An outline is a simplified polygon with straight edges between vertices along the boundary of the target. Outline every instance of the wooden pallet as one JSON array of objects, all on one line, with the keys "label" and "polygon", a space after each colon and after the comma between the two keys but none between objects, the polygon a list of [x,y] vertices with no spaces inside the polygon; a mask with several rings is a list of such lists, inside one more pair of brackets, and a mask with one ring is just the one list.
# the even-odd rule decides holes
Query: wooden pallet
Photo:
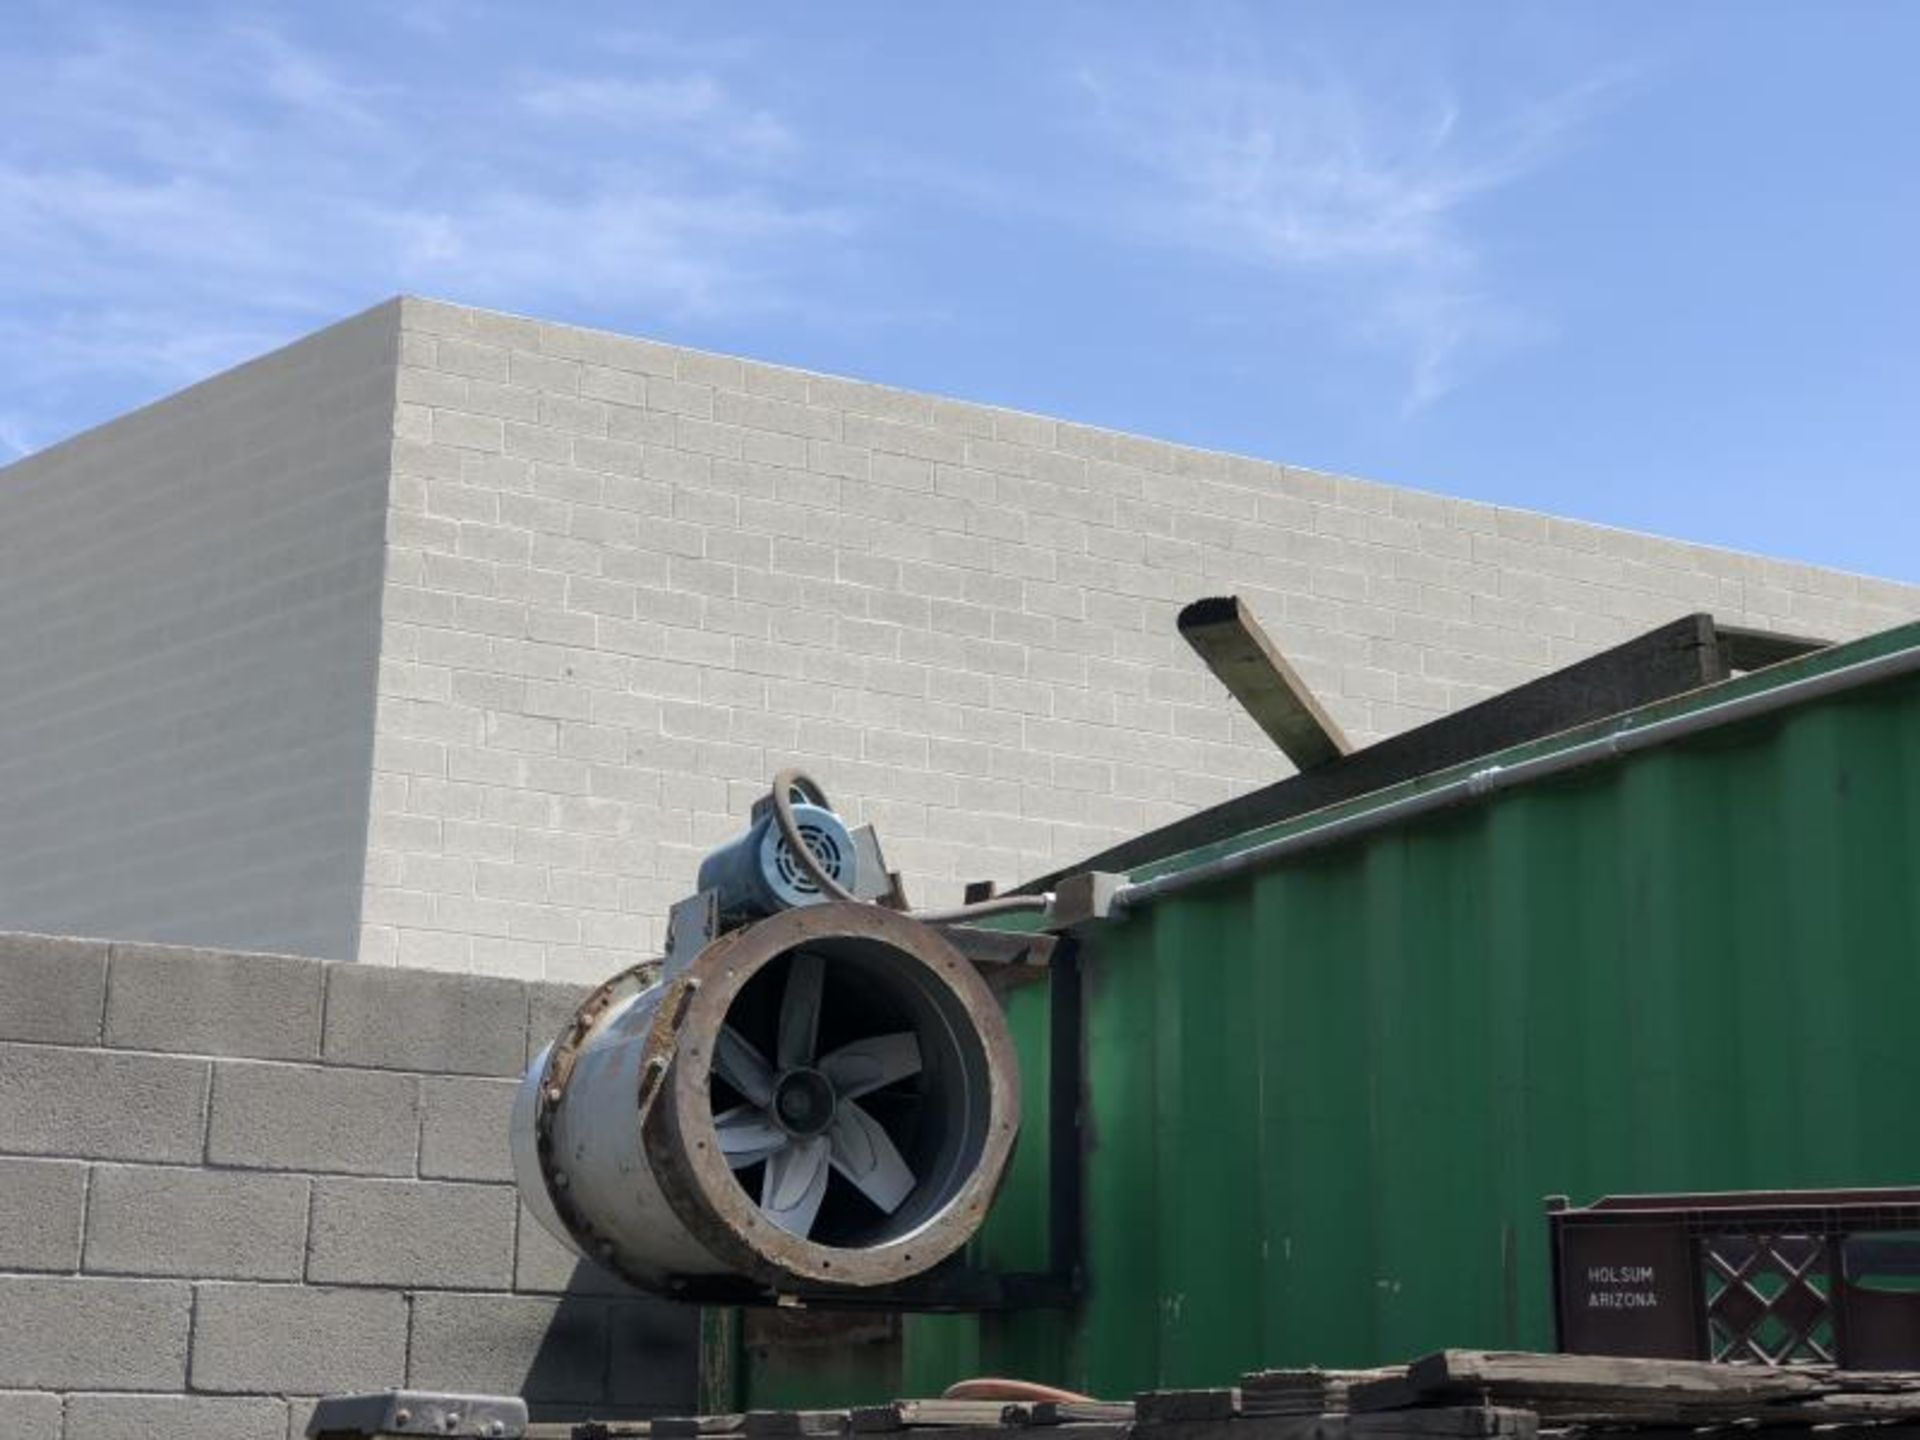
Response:
[{"label": "wooden pallet", "polygon": [[1829,1366],[1776,1367],[1449,1349],[1402,1366],[1370,1370],[1268,1370],[1248,1373],[1237,1387],[1146,1391],[1130,1402],[1005,1402],[974,1400],[904,1400],[847,1410],[766,1411],[627,1424],[535,1426],[528,1440],[719,1440],[805,1440],[939,1430],[938,1440],[1004,1440],[1008,1430],[1049,1426],[1060,1440],[1536,1440],[1543,1432],[1560,1440],[1586,1440],[1600,1432],[1685,1432],[1710,1440],[1920,1440],[1920,1374],[1841,1371]]},{"label": "wooden pallet", "polygon": [[1845,1372],[1826,1366],[1775,1367],[1508,1352],[1443,1351],[1413,1362],[1402,1377],[1383,1378],[1351,1388],[1348,1405],[1355,1412],[1473,1403],[1529,1409],[1549,1425],[1705,1427],[1736,1424],[1803,1425],[1920,1418],[1920,1375]]},{"label": "wooden pallet", "polygon": [[1404,1374],[1404,1366],[1391,1369],[1327,1370],[1318,1368],[1266,1370],[1248,1373],[1241,1378],[1242,1413],[1249,1416],[1325,1415],[1345,1414],[1348,1409],[1348,1394],[1351,1386]]}]

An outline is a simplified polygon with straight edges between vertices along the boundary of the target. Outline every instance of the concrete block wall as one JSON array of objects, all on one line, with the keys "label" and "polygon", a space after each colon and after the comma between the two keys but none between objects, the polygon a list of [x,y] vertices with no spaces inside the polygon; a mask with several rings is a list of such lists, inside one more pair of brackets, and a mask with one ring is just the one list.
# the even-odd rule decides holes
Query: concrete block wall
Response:
[{"label": "concrete block wall", "polygon": [[443,971],[593,982],[660,946],[664,912],[782,764],[805,764],[853,819],[875,821],[917,902],[950,902],[966,880],[1039,874],[1284,774],[1288,766],[1173,633],[1182,602],[1231,589],[1245,595],[1349,733],[1362,741],[1409,727],[1696,608],[1738,623],[1845,638],[1920,615],[1917,589],[565,326],[404,298],[0,471],[0,927],[296,954]]},{"label": "concrete block wall", "polygon": [[577,1266],[517,1205],[507,1161],[506,1119],[514,1078],[577,1000],[577,987],[123,943],[0,933],[0,1435],[27,1440],[109,1440],[120,1436],[279,1440],[302,1433],[313,1396],[392,1386],[525,1394],[538,1412],[557,1419],[684,1412],[695,1402],[695,1312],[644,1297],[590,1266]]},{"label": "concrete block wall", "polygon": [[1355,739],[1377,738],[1496,692],[1697,608],[1731,622],[1844,639],[1920,615],[1918,589],[610,335],[430,302],[403,301],[370,835],[359,955],[363,961],[597,980],[659,944],[665,907],[688,890],[700,854],[735,830],[774,769],[803,762],[852,816],[876,822],[916,901],[952,901],[965,880],[1037,874],[1286,773],[1286,765],[1174,634],[1180,604],[1231,589],[1248,600]]},{"label": "concrete block wall", "polygon": [[356,952],[393,411],[398,305],[392,303],[0,470],[0,927],[350,957]]}]

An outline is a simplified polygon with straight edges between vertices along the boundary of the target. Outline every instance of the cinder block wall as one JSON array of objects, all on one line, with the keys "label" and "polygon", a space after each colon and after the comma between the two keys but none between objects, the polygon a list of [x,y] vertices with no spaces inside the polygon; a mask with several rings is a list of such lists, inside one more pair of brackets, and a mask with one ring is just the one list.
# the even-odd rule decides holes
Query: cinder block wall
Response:
[{"label": "cinder block wall", "polygon": [[390,303],[0,471],[0,928],[286,951],[344,959],[353,957],[364,850],[399,306]]},{"label": "cinder block wall", "polygon": [[1175,636],[1176,609],[1201,594],[1241,592],[1356,740],[1398,731],[1697,608],[1740,623],[1843,639],[1920,615],[1920,590],[576,328],[410,299],[390,303],[0,472],[0,928],[221,946],[454,971],[594,982],[660,945],[664,912],[782,764],[805,763],[852,818],[876,822],[916,902],[953,901],[965,880],[1030,877],[1284,774],[1288,766]]},{"label": "cinder block wall", "polygon": [[577,1266],[517,1205],[507,1162],[506,1118],[515,1077],[576,1003],[575,988],[250,954],[0,934],[0,1434],[11,1440],[280,1440],[301,1434],[314,1395],[395,1386],[525,1394],[538,1412],[555,1419],[685,1412],[695,1403],[695,1312],[639,1295],[590,1266]]},{"label": "cinder block wall", "polygon": [[584,330],[409,299],[403,307],[372,822],[360,957],[381,962],[597,980],[659,944],[664,909],[689,889],[700,854],[734,830],[774,769],[803,761],[853,816],[877,822],[917,901],[951,902],[966,879],[1033,876],[1287,772],[1285,761],[1227,699],[1173,631],[1182,602],[1231,590],[1246,596],[1345,728],[1361,741],[1403,729],[1699,608],[1731,622],[1843,639],[1920,615],[1918,589]]}]

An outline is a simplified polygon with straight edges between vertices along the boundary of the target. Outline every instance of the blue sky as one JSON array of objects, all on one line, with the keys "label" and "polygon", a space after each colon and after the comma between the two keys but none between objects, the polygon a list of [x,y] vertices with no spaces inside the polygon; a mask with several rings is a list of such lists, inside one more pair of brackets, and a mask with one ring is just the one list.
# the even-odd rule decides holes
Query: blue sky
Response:
[{"label": "blue sky", "polygon": [[1920,489],[1920,83],[1920,6],[1897,1],[1350,4],[487,4],[413,0],[298,6],[0,0],[0,455],[22,454],[402,290],[625,331],[1420,487],[1919,581],[1914,512]]}]

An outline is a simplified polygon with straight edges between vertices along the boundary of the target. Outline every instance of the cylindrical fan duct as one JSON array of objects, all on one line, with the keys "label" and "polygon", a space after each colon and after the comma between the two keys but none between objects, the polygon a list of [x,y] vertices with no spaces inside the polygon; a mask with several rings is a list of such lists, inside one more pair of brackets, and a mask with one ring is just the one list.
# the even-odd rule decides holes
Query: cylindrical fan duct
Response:
[{"label": "cylindrical fan duct", "polygon": [[774,1293],[811,1285],[879,1287],[924,1271],[957,1250],[979,1228],[1007,1165],[1018,1129],[1018,1079],[1010,1040],[998,1003],[971,965],[935,929],[883,907],[832,902],[787,911],[714,940],[680,971],[643,989],[632,979],[603,986],[530,1070],[516,1102],[512,1150],[520,1191],[535,1215],[563,1242],[648,1288],[672,1295],[699,1278],[737,1277]]}]

